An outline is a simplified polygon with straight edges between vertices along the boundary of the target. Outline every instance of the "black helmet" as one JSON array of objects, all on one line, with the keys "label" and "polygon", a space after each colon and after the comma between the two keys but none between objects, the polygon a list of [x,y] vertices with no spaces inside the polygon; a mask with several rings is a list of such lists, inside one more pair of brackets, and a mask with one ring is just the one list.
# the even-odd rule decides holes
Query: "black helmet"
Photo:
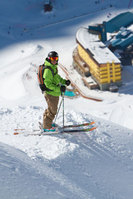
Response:
[{"label": "black helmet", "polygon": [[58,53],[54,51],[52,51],[48,53],[48,58],[53,57],[58,57]]}]

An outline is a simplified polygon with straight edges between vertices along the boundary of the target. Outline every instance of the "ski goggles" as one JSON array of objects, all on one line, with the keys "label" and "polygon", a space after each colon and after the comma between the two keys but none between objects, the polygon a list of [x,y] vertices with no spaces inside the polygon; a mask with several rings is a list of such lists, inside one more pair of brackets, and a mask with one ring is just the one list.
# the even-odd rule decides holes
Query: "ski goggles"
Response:
[{"label": "ski goggles", "polygon": [[58,61],[58,57],[50,57],[50,60],[53,61]]}]

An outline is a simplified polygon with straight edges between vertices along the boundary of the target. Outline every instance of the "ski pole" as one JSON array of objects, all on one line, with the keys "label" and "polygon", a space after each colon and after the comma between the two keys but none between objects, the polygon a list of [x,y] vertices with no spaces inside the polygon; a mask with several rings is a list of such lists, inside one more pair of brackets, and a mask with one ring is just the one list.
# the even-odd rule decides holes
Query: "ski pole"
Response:
[{"label": "ski pole", "polygon": [[63,97],[61,101],[58,109],[57,112],[54,122],[55,123],[59,113],[63,100]]},{"label": "ski pole", "polygon": [[63,131],[64,129],[64,93],[62,93],[63,106]]}]

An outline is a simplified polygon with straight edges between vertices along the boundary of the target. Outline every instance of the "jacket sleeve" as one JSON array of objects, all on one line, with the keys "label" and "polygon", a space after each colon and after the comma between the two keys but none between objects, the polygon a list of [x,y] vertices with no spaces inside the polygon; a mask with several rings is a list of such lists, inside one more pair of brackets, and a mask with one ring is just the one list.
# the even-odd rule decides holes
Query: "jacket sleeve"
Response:
[{"label": "jacket sleeve", "polygon": [[45,69],[43,76],[44,80],[44,82],[47,88],[51,90],[56,92],[60,92],[60,87],[53,83],[53,77],[52,73],[49,69]]},{"label": "jacket sleeve", "polygon": [[58,74],[58,78],[61,84],[65,85],[66,84],[66,80],[62,78],[58,73],[57,76]]}]

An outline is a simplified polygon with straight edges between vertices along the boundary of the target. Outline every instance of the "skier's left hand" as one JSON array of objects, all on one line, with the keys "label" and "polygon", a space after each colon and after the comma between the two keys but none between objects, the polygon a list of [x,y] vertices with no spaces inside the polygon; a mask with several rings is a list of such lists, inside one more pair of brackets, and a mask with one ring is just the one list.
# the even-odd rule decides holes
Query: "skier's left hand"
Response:
[{"label": "skier's left hand", "polygon": [[70,80],[66,80],[66,83],[65,83],[68,87],[71,83]]}]

